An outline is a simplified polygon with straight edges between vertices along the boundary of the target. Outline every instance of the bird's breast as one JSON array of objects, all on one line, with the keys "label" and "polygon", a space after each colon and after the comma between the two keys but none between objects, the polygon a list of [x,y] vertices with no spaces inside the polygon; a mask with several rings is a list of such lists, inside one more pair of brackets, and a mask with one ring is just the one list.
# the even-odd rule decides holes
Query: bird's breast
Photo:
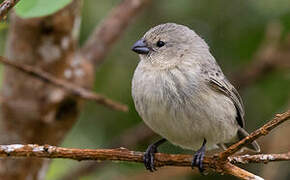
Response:
[{"label": "bird's breast", "polygon": [[197,93],[199,92],[198,82],[195,82],[194,77],[187,74],[180,69],[173,69],[161,71],[145,71],[147,70],[137,68],[132,82],[132,94],[136,109],[146,124],[157,133],[170,140],[174,143],[179,142],[178,144],[185,144],[191,137],[192,131],[192,113],[193,109],[190,107],[199,107],[194,104],[193,98],[198,97]]},{"label": "bird's breast", "polygon": [[147,113],[148,106],[157,106],[158,108],[165,107],[168,111],[183,108],[189,101],[189,99],[196,96],[195,94],[201,90],[199,86],[198,77],[195,77],[194,73],[190,74],[178,67],[165,70],[154,70],[148,71],[147,69],[139,68],[136,69],[132,83],[132,93],[137,109],[140,108],[140,109],[144,115],[149,115]]}]

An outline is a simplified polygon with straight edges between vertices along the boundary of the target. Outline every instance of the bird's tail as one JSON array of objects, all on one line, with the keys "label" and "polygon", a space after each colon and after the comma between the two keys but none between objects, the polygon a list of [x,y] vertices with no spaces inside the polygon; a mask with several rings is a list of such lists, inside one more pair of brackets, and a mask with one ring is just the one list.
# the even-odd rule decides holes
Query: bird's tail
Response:
[{"label": "bird's tail", "polygon": [[[255,141],[254,141],[251,143],[246,145],[245,147],[249,150],[256,152],[260,152],[260,148],[257,142]],[[244,138],[250,134],[244,129],[243,128],[239,128],[238,133],[238,139],[240,140]]]},{"label": "bird's tail", "polygon": [[[253,141],[253,142],[244,146],[245,147],[240,150],[243,151],[245,149],[256,152],[260,152],[260,148],[257,142],[255,141]],[[243,139],[244,138],[250,134],[245,130],[246,129],[240,128],[238,130],[237,137],[238,141]],[[225,143],[223,144],[218,144],[218,145],[221,149],[225,150],[229,147],[235,143]]]}]

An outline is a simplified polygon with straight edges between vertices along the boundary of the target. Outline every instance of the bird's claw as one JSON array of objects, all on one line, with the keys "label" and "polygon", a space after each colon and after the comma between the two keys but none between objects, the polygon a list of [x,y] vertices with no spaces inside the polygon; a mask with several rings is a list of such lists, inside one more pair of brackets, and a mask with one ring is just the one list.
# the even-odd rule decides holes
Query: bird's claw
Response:
[{"label": "bird's claw", "polygon": [[155,153],[157,153],[157,146],[153,144],[149,146],[146,151],[143,158],[145,167],[146,167],[146,169],[152,172],[156,171],[157,169],[156,170],[154,162],[155,158]]},{"label": "bird's claw", "polygon": [[203,165],[203,161],[205,154],[206,147],[205,149],[206,140],[204,140],[202,147],[194,154],[192,164],[191,163],[192,168],[197,167],[198,167],[198,168],[201,174],[202,173],[203,173],[204,170]]},{"label": "bird's claw", "polygon": [[205,153],[204,151],[197,151],[194,156],[193,158],[192,165],[191,163],[192,168],[197,167],[198,167],[198,168],[201,174],[204,170],[203,165],[203,160]]}]

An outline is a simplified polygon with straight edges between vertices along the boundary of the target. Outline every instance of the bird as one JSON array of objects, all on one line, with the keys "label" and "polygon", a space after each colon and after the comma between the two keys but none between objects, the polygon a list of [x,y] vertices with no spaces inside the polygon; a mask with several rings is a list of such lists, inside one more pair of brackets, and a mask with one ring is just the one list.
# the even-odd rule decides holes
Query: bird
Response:
[{"label": "bird", "polygon": [[[203,160],[206,151],[218,148],[225,149],[232,144],[240,140],[250,134],[245,130],[244,109],[242,100],[238,92],[225,76],[217,62],[211,53],[208,45],[195,31],[184,25],[173,23],[164,23],[156,26],[148,30],[141,39],[135,42],[131,49],[139,55],[139,62],[135,70],[132,80],[132,96],[136,110],[147,126],[164,138],[148,146],[143,158],[146,169],[152,172],[156,170],[154,163],[154,156],[158,151],[158,147],[165,142],[168,141],[179,147],[195,151],[192,162],[192,168],[197,167],[201,173],[204,171]],[[257,152],[261,151],[259,145],[255,141],[244,148]]]}]

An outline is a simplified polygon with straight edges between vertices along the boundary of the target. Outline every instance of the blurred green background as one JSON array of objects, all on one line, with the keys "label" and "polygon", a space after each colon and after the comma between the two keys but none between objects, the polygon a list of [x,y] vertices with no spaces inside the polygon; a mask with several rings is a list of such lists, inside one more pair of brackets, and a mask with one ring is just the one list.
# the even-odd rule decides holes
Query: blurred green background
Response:
[{"label": "blurred green background", "polygon": [[[109,110],[94,103],[87,103],[78,121],[66,138],[62,146],[67,147],[90,148],[103,148],[108,146],[113,138],[117,137],[127,129],[142,121],[135,110],[131,96],[131,79],[138,60],[137,55],[130,50],[131,45],[138,39],[151,27],[161,23],[172,22],[188,25],[204,38],[211,48],[211,51],[230,80],[233,74],[250,63],[265,37],[266,29],[270,23],[277,23],[281,24],[282,35],[280,39],[280,43],[284,42],[290,30],[290,0],[284,0],[195,0],[159,0],[151,3],[139,16],[135,17],[135,21],[129,28],[107,56],[105,62],[97,69],[94,90],[116,100],[128,104],[130,110],[128,114]],[[290,69],[283,69],[268,74],[255,84],[245,88],[240,93],[245,103],[247,130],[252,131],[270,119],[274,113],[285,111],[290,103]],[[89,35],[114,6],[118,4],[120,0],[106,0],[100,1],[84,0],[83,14],[80,38],[80,46],[86,40]],[[112,163],[87,176],[81,178],[82,180],[101,179],[129,179],[139,173],[143,175],[145,171],[143,165],[131,163]],[[72,171],[74,167],[87,162],[79,162],[68,160],[53,160],[46,180],[55,180]],[[277,163],[269,165],[258,164],[243,166],[252,172],[261,175],[265,166],[280,166],[277,179],[290,179],[290,162],[287,163]],[[211,175],[207,176],[185,173],[185,175],[172,176],[173,179],[236,179],[228,176]],[[0,54],[4,53],[7,24],[0,23]],[[168,144],[160,148],[161,152],[179,153],[184,151],[172,145]],[[286,144],[278,149],[263,150],[265,152],[288,152],[290,147]],[[144,151],[149,143],[154,140],[141,143],[133,150]],[[289,140],[290,133],[284,138],[281,142]],[[290,130],[289,123],[284,125]]]}]

